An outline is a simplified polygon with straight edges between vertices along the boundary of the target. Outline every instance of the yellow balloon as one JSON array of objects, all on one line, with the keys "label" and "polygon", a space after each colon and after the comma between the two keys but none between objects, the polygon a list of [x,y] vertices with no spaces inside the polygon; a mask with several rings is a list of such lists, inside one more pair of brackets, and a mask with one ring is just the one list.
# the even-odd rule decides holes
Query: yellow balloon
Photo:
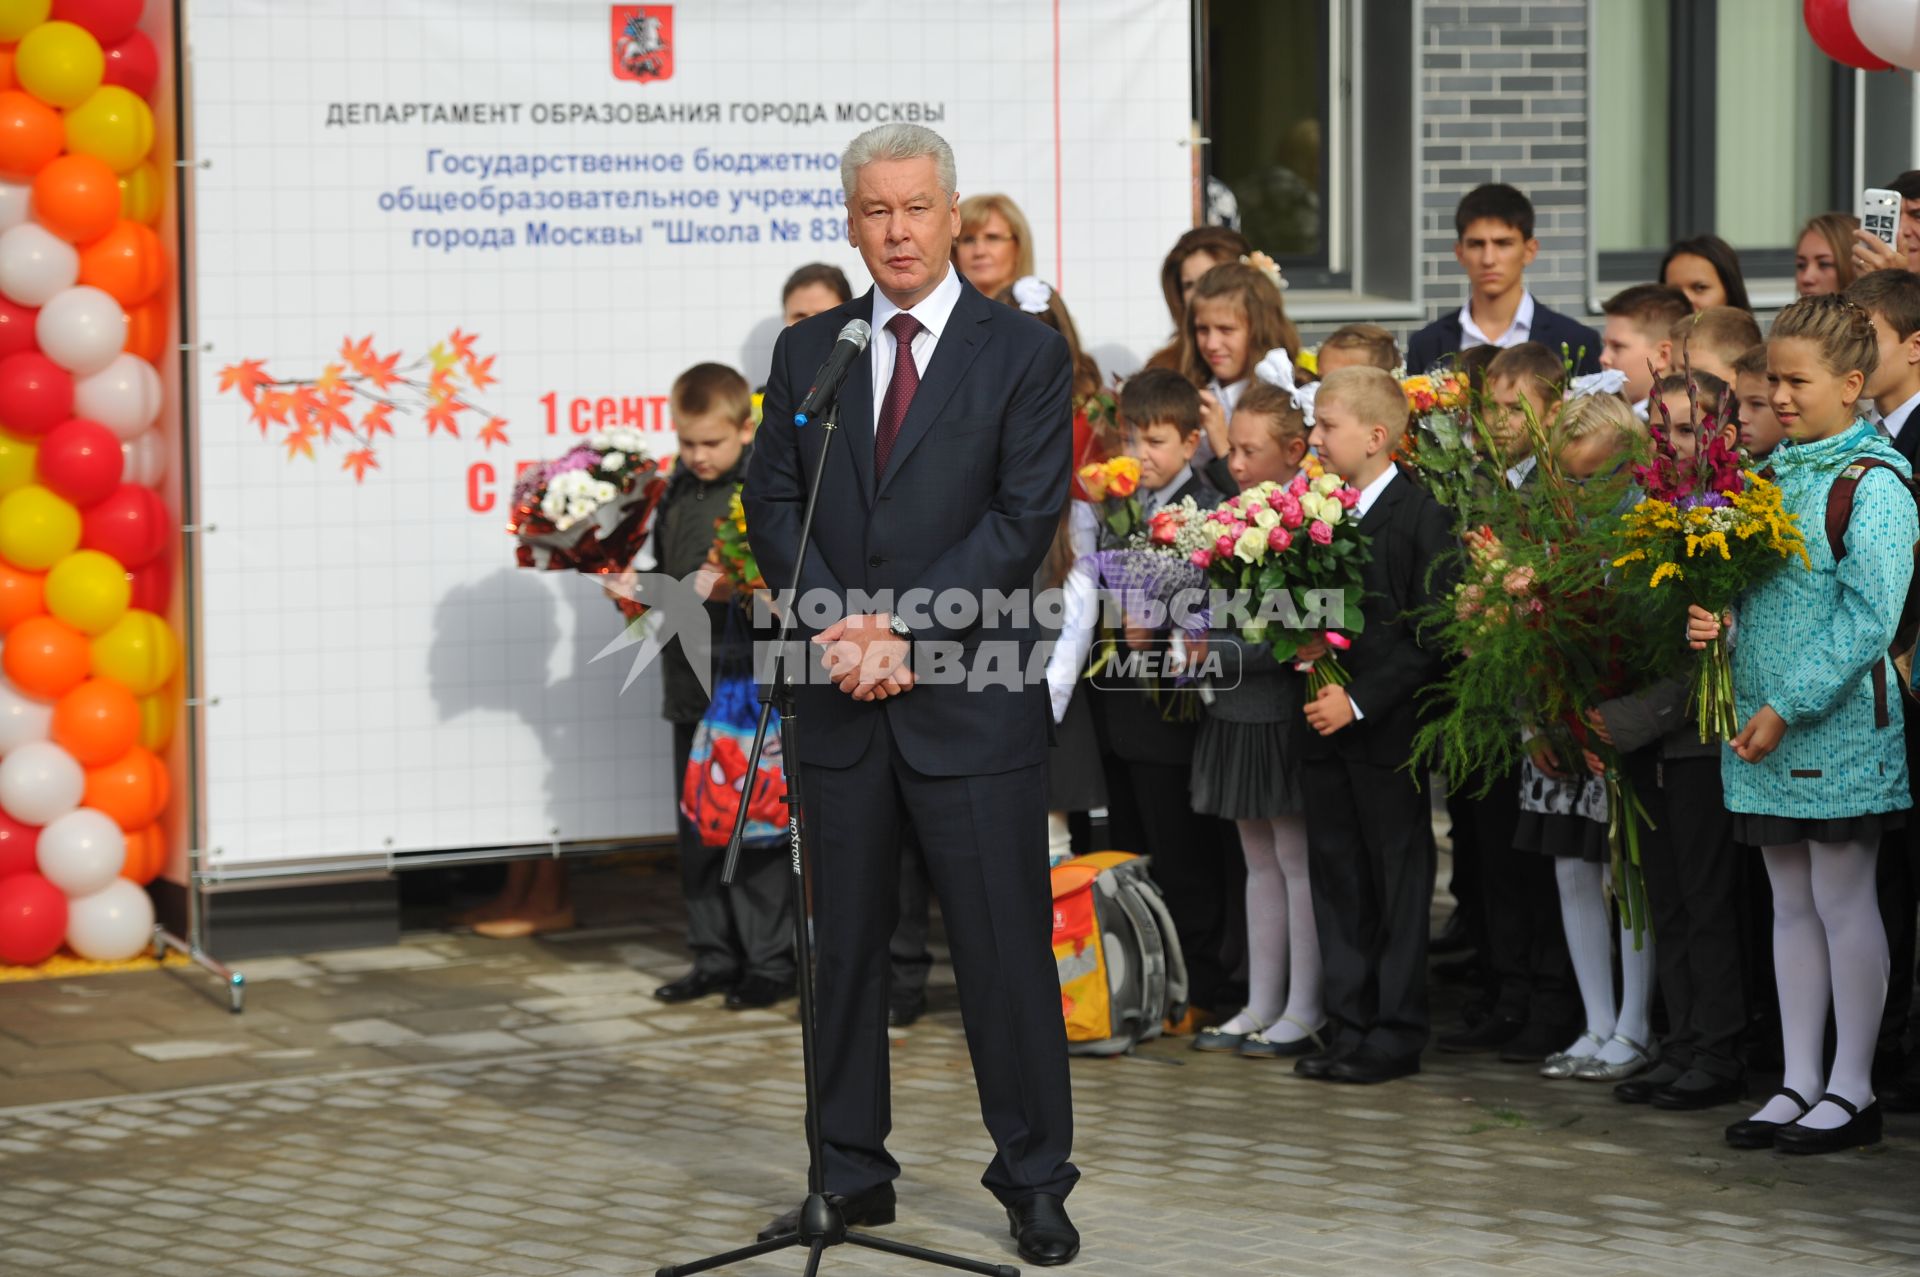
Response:
[{"label": "yellow balloon", "polygon": [[73,505],[39,484],[28,484],[0,498],[0,557],[22,570],[45,571],[68,556],[77,548],[81,533],[81,516]]},{"label": "yellow balloon", "polygon": [[164,621],[153,613],[132,608],[108,631],[93,638],[91,643],[92,673],[120,682],[137,697],[149,696],[163,687],[176,669],[179,655],[177,642]]},{"label": "yellow balloon", "polygon": [[131,600],[131,583],[123,566],[109,555],[93,550],[80,550],[60,560],[47,575],[44,586],[47,609],[58,619],[86,634],[97,635],[109,630],[126,614]]},{"label": "yellow balloon", "polygon": [[12,492],[32,482],[36,474],[37,444],[0,430],[0,495]]},{"label": "yellow balloon", "polygon": [[17,41],[47,20],[51,7],[51,0],[0,0],[0,42]]},{"label": "yellow balloon", "polygon": [[92,155],[104,161],[116,173],[126,173],[148,157],[154,142],[154,124],[150,108],[136,94],[118,85],[106,85],[97,89],[79,105],[67,111],[64,120],[68,152]]},{"label": "yellow balloon", "polygon": [[34,28],[21,39],[15,52],[15,75],[22,89],[50,105],[62,108],[77,107],[101,87],[105,59],[97,39],[85,29],[70,22],[52,21]]},{"label": "yellow balloon", "polygon": [[171,694],[164,691],[139,699],[140,723],[139,744],[156,755],[163,754],[173,737],[177,715],[177,707]]},{"label": "yellow balloon", "polygon": [[165,191],[157,165],[150,160],[137,164],[119,178],[122,201],[122,216],[150,226],[156,223],[164,207]]}]

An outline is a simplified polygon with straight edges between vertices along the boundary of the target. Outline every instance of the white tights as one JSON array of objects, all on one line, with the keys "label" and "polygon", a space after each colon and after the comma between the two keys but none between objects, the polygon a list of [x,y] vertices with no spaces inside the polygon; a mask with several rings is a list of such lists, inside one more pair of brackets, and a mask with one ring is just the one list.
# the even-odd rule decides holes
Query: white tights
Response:
[{"label": "white tights", "polygon": [[1323,1023],[1321,961],[1309,881],[1305,824],[1302,816],[1236,821],[1248,869],[1246,890],[1249,958],[1249,1006],[1222,1028],[1229,1032],[1250,1032],[1265,1029],[1264,1036],[1279,1043],[1299,1041]]},{"label": "white tights", "polygon": [[[1818,1130],[1846,1125],[1850,1116],[1836,1105],[1819,1102],[1822,1094],[1840,1095],[1863,1110],[1872,1099],[1871,1066],[1888,984],[1889,950],[1876,896],[1876,849],[1873,844],[1805,842],[1762,848],[1773,894],[1775,959],[1785,1064],[1783,1084],[1816,1105],[1800,1122]],[[1753,1116],[1761,1121],[1790,1122],[1798,1116],[1797,1105],[1777,1095]],[[1831,1073],[1823,1082],[1821,1065],[1829,1004],[1835,1017],[1836,1047]]]},{"label": "white tights", "polygon": [[1612,925],[1605,893],[1605,871],[1603,865],[1565,856],[1556,860],[1556,872],[1566,937],[1587,1020],[1586,1029],[1591,1038],[1583,1037],[1568,1050],[1576,1059],[1597,1055],[1607,1063],[1625,1063],[1635,1050],[1619,1039],[1629,1040],[1644,1050],[1649,1044],[1651,995],[1654,978],[1654,938],[1650,930],[1643,933],[1642,947],[1636,951],[1630,929],[1623,924],[1620,930],[1622,988],[1617,1011],[1613,984]]}]

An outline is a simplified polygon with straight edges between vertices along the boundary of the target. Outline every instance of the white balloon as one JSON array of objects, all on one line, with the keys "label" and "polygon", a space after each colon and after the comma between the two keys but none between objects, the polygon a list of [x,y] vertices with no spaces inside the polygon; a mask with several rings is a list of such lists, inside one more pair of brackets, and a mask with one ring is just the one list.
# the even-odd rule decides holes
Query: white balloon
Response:
[{"label": "white balloon", "polygon": [[134,438],[121,443],[123,454],[123,478],[125,482],[156,489],[166,478],[171,452],[160,431],[156,428],[144,431]]},{"label": "white balloon", "polygon": [[96,961],[121,961],[138,955],[153,942],[154,912],[151,899],[145,890],[127,878],[117,878],[101,890],[86,896],[69,900],[66,942],[81,957]]},{"label": "white balloon", "polygon": [[45,741],[49,738],[53,706],[25,695],[4,678],[0,676],[0,756],[30,742]]},{"label": "white balloon", "polygon": [[70,898],[89,896],[107,887],[119,876],[125,862],[126,835],[110,817],[95,809],[81,808],[59,817],[43,827],[36,842],[36,858],[40,873]]},{"label": "white balloon", "polygon": [[1920,69],[1920,6],[1913,0],[1850,0],[1848,15],[1857,36],[1870,52],[1899,68],[1911,70]]},{"label": "white balloon", "polygon": [[35,334],[38,345],[50,360],[82,378],[106,369],[126,347],[128,320],[118,301],[101,289],[83,285],[63,290],[45,303],[36,318]]},{"label": "white balloon", "polygon": [[75,415],[105,425],[123,440],[132,440],[155,423],[163,407],[163,388],[159,374],[147,361],[129,353],[118,354],[103,370],[75,380]]},{"label": "white balloon", "polygon": [[25,223],[29,220],[31,201],[31,184],[0,180],[0,232]]},{"label": "white balloon", "polygon": [[61,746],[45,741],[21,744],[0,760],[0,808],[20,823],[33,826],[43,826],[77,808],[84,793],[85,777],[80,764]]},{"label": "white balloon", "polygon": [[41,307],[59,293],[74,286],[78,278],[79,258],[76,248],[35,223],[27,222],[0,233],[0,293],[22,306]]}]

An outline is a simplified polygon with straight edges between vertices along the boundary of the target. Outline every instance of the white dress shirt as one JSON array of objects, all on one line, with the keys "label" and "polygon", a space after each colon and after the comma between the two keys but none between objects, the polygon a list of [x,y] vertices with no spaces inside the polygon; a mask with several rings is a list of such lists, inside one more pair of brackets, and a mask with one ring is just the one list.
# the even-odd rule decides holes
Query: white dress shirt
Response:
[{"label": "white dress shirt", "polygon": [[1195,476],[1192,463],[1183,466],[1167,484],[1152,490],[1141,490],[1138,494],[1138,502],[1143,518],[1150,517],[1170,502],[1175,494]]},{"label": "white dress shirt", "polygon": [[[949,264],[941,281],[929,294],[906,311],[923,326],[912,341],[911,351],[917,371],[923,379],[937,343],[948,324],[962,292],[957,271]],[[896,355],[896,340],[886,326],[889,320],[902,310],[876,287],[873,293],[872,337],[869,349],[871,357],[874,427],[876,440],[886,393],[893,377]]]},{"label": "white dress shirt", "polygon": [[1537,456],[1530,454],[1519,462],[1507,469],[1505,473],[1510,486],[1516,490],[1520,488],[1537,463]]},{"label": "white dress shirt", "polygon": [[1519,345],[1529,340],[1536,307],[1530,292],[1524,292],[1512,321],[1498,340],[1488,338],[1472,318],[1471,299],[1461,307],[1459,316],[1462,331],[1461,350],[1483,345],[1490,345],[1503,349]]},{"label": "white dress shirt", "polygon": [[1897,440],[1904,426],[1911,417],[1916,407],[1920,405],[1920,394],[1916,394],[1882,416],[1880,423],[1885,430],[1889,438]]},{"label": "white dress shirt", "polygon": [[1091,558],[1097,546],[1096,507],[1090,502],[1070,501],[1068,541],[1075,560],[1062,585],[1062,626],[1045,668],[1054,723],[1062,722],[1082,673],[1092,644],[1098,612],[1097,573]]}]

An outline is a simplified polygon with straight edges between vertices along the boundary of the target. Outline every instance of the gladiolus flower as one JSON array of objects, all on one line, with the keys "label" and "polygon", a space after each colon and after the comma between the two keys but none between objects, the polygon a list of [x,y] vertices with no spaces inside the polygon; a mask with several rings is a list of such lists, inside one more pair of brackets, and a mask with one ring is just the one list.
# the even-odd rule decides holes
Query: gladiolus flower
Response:
[{"label": "gladiolus flower", "polygon": [[1503,582],[1503,587],[1507,593],[1515,597],[1523,597],[1532,591],[1535,573],[1531,567],[1523,566],[1506,573]]},{"label": "gladiolus flower", "polygon": [[1333,539],[1333,530],[1332,525],[1322,520],[1315,519],[1309,526],[1309,537],[1315,544],[1323,546],[1330,545]]}]

